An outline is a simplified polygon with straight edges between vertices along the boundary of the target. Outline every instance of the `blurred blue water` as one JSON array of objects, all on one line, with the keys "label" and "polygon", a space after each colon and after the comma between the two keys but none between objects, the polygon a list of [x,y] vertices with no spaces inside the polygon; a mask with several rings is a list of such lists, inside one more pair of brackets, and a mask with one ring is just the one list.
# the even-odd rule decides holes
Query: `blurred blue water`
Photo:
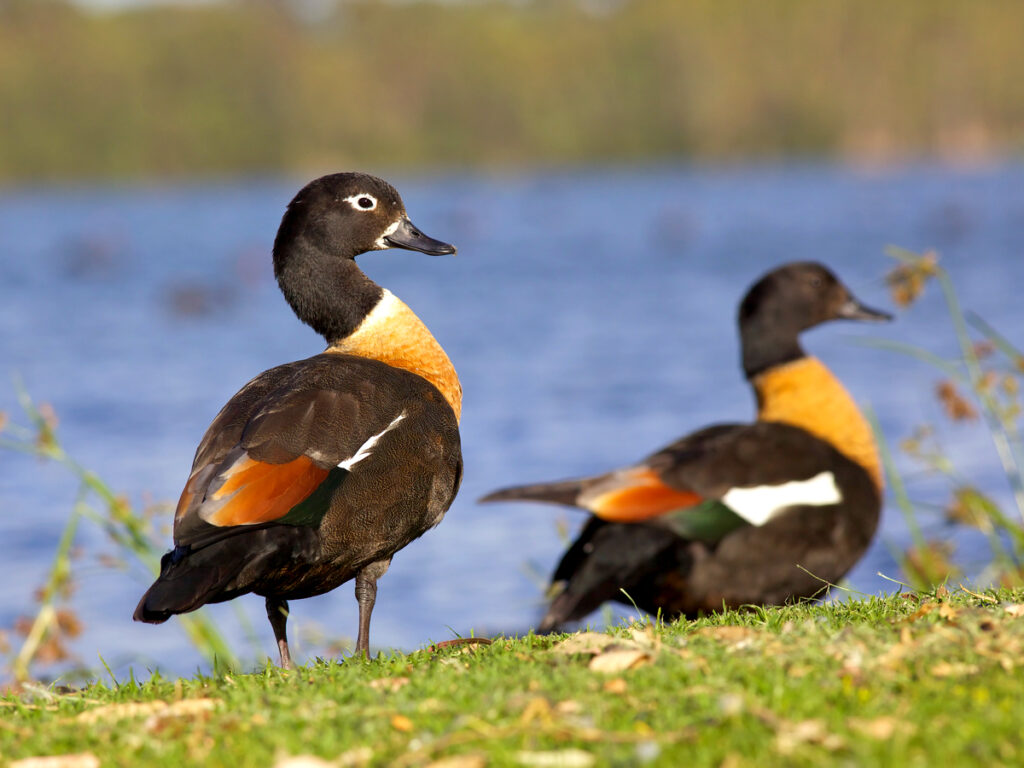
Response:
[{"label": "blurred blue water", "polygon": [[[399,554],[382,582],[372,630],[375,644],[409,649],[465,631],[526,630],[537,617],[540,591],[531,570],[547,575],[562,550],[555,523],[581,521],[575,513],[530,506],[477,506],[473,499],[497,485],[595,472],[628,462],[706,422],[749,418],[753,402],[737,367],[735,304],[753,278],[786,259],[819,259],[829,263],[867,304],[889,306],[882,277],[892,264],[881,252],[887,244],[940,249],[965,303],[1020,343],[1024,318],[1024,167],[1016,165],[966,171],[926,165],[871,172],[826,166],[598,170],[511,177],[453,176],[395,178],[414,221],[427,233],[459,245],[458,257],[436,259],[406,252],[374,253],[360,259],[367,272],[414,307],[446,348],[464,384],[463,443],[467,469],[463,489],[443,525]],[[303,179],[150,186],[13,189],[0,194],[0,410],[17,411],[8,376],[17,371],[34,397],[55,404],[67,450],[136,502],[176,499],[199,438],[218,408],[246,381],[264,368],[319,352],[322,342],[290,314],[273,281],[268,250],[284,207]],[[956,352],[946,315],[935,289],[890,327],[835,325],[808,333],[805,345],[835,370],[859,401],[871,404],[893,442],[940,413],[931,396],[937,373],[914,360],[856,343],[867,336],[908,341],[951,356]],[[0,627],[29,609],[71,505],[76,487],[60,469],[4,452],[0,457]],[[129,662],[183,674],[202,663],[173,621],[160,629],[131,623],[131,612],[147,580],[141,570],[115,571],[97,564],[104,537],[89,526],[81,531],[77,606],[87,628],[76,647],[87,665],[99,652],[119,670]],[[943,428],[964,471],[1004,500],[1008,495],[987,435],[975,426]],[[875,573],[899,574],[890,551],[908,540],[899,514],[890,502],[877,543],[850,577],[851,586],[869,593],[894,588]],[[298,627],[318,625],[334,637],[354,635],[357,608],[348,585],[330,595],[292,605]],[[212,609],[248,658],[273,652],[260,598],[242,598],[260,646],[247,645],[234,607]],[[912,471],[911,490],[941,500],[940,486]],[[975,537],[959,542],[966,555],[981,552]]]}]

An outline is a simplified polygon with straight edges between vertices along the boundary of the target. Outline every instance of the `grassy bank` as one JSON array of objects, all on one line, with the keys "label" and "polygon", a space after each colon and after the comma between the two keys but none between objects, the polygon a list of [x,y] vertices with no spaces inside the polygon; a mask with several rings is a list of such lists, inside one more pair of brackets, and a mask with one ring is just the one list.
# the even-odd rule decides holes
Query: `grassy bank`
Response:
[{"label": "grassy bank", "polygon": [[873,598],[836,605],[791,607],[725,615],[692,623],[622,627],[603,634],[495,639],[493,643],[434,648],[367,661],[323,662],[287,673],[272,668],[212,678],[103,682],[69,694],[36,687],[0,701],[0,754],[9,761],[38,755],[81,754],[82,765],[284,765],[298,755],[315,755],[333,765],[482,766],[694,765],[699,766],[812,765],[835,762],[894,766],[1019,764],[1024,758],[1019,666],[1024,660],[1024,591],[946,594],[942,588],[937,594]]},{"label": "grassy bank", "polygon": [[0,180],[312,171],[345,167],[388,168],[626,162],[664,157],[722,159],[835,154],[875,160],[924,154],[974,158],[1024,150],[1024,5],[1014,0],[956,1],[798,0],[752,3],[741,0],[536,0],[532,2],[296,2],[249,0],[91,14],[60,0],[0,0]]}]

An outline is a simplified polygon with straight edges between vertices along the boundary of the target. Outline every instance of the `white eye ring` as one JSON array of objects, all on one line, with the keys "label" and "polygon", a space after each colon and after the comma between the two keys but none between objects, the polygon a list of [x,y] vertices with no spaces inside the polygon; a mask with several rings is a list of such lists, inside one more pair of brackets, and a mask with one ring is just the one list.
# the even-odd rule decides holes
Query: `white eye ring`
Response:
[{"label": "white eye ring", "polygon": [[348,203],[356,210],[362,212],[374,210],[377,206],[378,202],[374,196],[366,193],[360,193],[343,199]]}]

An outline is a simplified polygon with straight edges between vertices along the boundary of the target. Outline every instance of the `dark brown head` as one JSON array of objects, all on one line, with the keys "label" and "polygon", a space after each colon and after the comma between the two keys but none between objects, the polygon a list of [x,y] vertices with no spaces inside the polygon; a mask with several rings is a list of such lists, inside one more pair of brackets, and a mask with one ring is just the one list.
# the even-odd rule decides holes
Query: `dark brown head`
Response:
[{"label": "dark brown head", "polygon": [[290,248],[298,241],[304,241],[324,253],[334,257],[351,259],[362,253],[395,247],[437,255],[456,253],[455,247],[428,237],[418,230],[408,218],[404,204],[397,190],[384,180],[365,173],[338,173],[321,177],[307,184],[290,202],[280,225],[274,248],[275,271],[287,260]]},{"label": "dark brown head", "polygon": [[356,256],[369,251],[396,248],[418,251],[432,255],[455,254],[456,247],[426,236],[408,218],[403,201],[395,188],[382,179],[363,173],[339,173],[321,177],[307,184],[288,205],[274,243],[274,272],[282,291],[298,317],[332,342],[352,332],[380,299],[383,291],[360,271],[354,262]]},{"label": "dark brown head", "polygon": [[740,305],[739,320],[745,372],[749,378],[772,366],[805,356],[798,342],[799,333],[825,322],[841,319],[871,321],[891,320],[890,314],[869,308],[858,301],[827,267],[817,262],[791,262],[767,273],[750,288]]}]

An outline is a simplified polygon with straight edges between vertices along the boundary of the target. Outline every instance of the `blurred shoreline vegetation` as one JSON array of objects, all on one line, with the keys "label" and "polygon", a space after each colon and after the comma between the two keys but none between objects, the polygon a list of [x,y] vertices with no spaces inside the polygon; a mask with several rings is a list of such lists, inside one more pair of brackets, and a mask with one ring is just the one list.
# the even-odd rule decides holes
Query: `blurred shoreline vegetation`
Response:
[{"label": "blurred shoreline vegetation", "polygon": [[743,0],[491,0],[456,2],[357,0],[235,0],[188,6],[158,6],[103,13],[87,11],[64,0],[0,0],[0,182],[309,171],[348,166],[421,169],[470,166],[503,169],[536,165],[635,162],[669,158],[710,161],[832,156],[870,164],[929,155],[968,163],[1022,152],[1024,141],[1024,5],[1017,0],[908,0],[904,2],[817,0],[753,3]]},{"label": "blurred shoreline vegetation", "polygon": [[[67,668],[78,661],[71,647],[84,626],[73,606],[79,555],[74,545],[79,524],[83,519],[101,528],[114,548],[114,554],[90,552],[104,566],[125,570],[139,564],[154,577],[159,571],[164,538],[155,522],[166,510],[159,505],[135,511],[127,498],[114,492],[104,481],[65,452],[58,439],[56,411],[48,404],[35,404],[18,383],[18,399],[28,423],[21,424],[0,411],[0,452],[13,451],[56,463],[75,476],[79,483],[77,495],[55,549],[46,582],[35,591],[36,614],[19,617],[9,633],[0,627],[0,652],[8,656],[8,670],[14,683],[22,684],[41,675],[41,668]],[[217,671],[236,668],[239,662],[215,625],[203,610],[180,617],[180,624],[191,643]],[[76,677],[73,669],[64,676]]]},{"label": "blurred shoreline vegetation", "polygon": [[[959,350],[957,358],[944,358],[927,349],[894,341],[881,341],[876,344],[932,365],[940,376],[933,391],[947,420],[964,428],[983,428],[991,437],[1009,493],[1004,503],[996,499],[1000,489],[979,487],[951,456],[934,425],[924,424],[900,442],[900,450],[928,475],[941,477],[949,495],[945,499],[911,498],[903,478],[897,472],[884,436],[878,433],[894,499],[905,520],[913,542],[900,558],[904,574],[915,589],[926,589],[969,574],[971,582],[983,586],[1024,587],[1024,432],[1024,402],[1021,398],[1024,381],[1024,351],[977,314],[963,309],[953,283],[935,252],[917,253],[894,247],[886,251],[900,263],[886,277],[895,303],[905,308],[913,304],[931,281],[939,284]],[[983,562],[966,563],[955,557],[959,531],[966,527],[977,529],[985,538],[990,553]],[[926,536],[924,521],[932,531],[936,520],[944,527],[939,537]]]}]

